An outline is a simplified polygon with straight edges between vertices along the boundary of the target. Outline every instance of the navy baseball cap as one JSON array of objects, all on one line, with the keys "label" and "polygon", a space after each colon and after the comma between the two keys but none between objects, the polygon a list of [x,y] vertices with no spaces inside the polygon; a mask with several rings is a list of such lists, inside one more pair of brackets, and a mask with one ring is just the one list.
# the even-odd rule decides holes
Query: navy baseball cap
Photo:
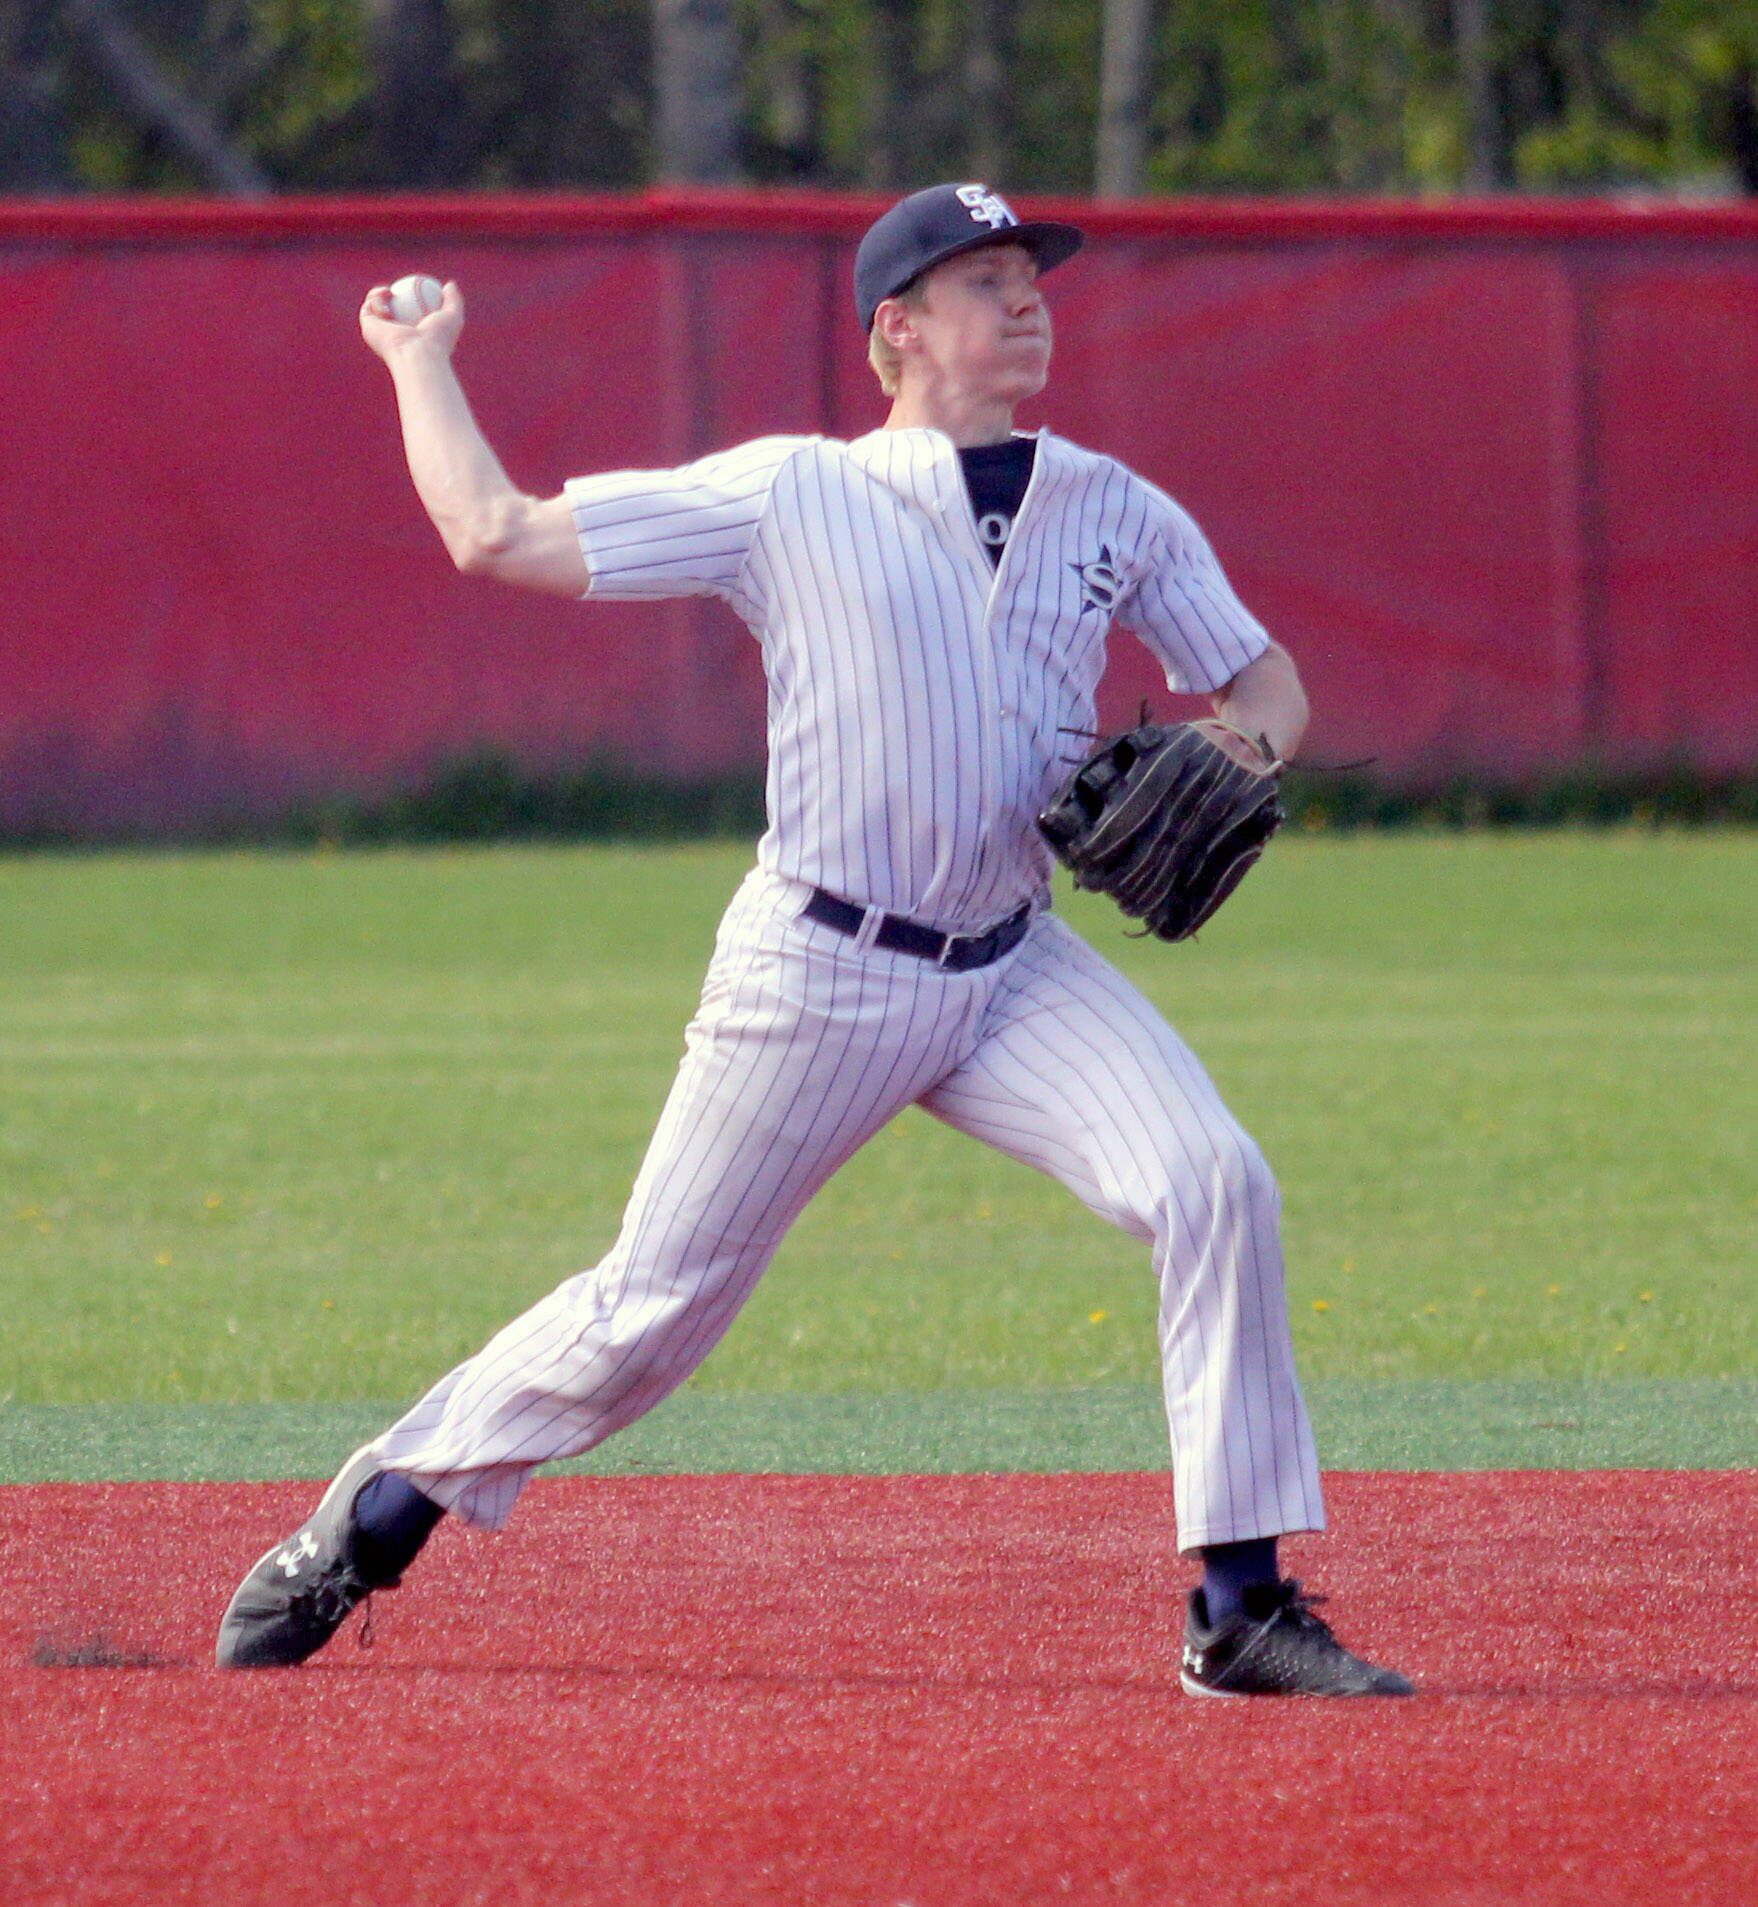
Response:
[{"label": "navy baseball cap", "polygon": [[870,227],[859,244],[855,264],[854,283],[857,314],[863,332],[870,331],[878,303],[898,293],[923,272],[953,256],[990,243],[1019,243],[1031,253],[1042,273],[1067,260],[1082,244],[1084,235],[1077,227],[1054,221],[1020,221],[1003,199],[981,183],[948,183],[917,191],[891,208]]}]

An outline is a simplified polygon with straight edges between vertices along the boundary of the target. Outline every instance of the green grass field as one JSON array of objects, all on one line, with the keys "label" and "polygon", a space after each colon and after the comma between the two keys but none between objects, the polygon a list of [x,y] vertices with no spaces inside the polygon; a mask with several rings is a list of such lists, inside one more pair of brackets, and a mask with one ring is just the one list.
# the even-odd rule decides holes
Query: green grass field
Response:
[{"label": "green grass field", "polygon": [[[738,848],[704,847],[36,858],[0,860],[0,1268],[7,1296],[0,1402],[197,1404],[393,1398],[411,1393],[607,1243],[674,1064],[717,916],[746,859]],[[1195,947],[1131,942],[1108,905],[1063,895],[1070,917],[1162,1003],[1269,1151],[1283,1181],[1296,1337],[1305,1374],[1319,1383],[1756,1376],[1758,836],[1633,833],[1286,838]],[[1144,1385],[1153,1378],[1152,1293],[1142,1254],[1050,1184],[911,1113],[880,1137],[809,1210],[742,1319],[690,1388],[697,1393],[870,1393]]]}]

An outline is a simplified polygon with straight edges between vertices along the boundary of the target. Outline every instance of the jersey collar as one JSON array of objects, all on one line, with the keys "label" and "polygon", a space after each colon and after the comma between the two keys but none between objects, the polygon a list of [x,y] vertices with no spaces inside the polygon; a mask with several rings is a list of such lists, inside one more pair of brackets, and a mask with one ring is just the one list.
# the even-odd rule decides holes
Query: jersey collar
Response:
[{"label": "jersey collar", "polygon": [[[957,450],[948,435],[934,427],[921,426],[895,430],[879,429],[848,442],[847,455],[867,474],[920,508],[937,511],[964,504],[965,484]],[[1063,463],[1061,441],[1046,429],[1015,434],[1036,439],[1033,489],[1042,492],[1060,479]]]}]

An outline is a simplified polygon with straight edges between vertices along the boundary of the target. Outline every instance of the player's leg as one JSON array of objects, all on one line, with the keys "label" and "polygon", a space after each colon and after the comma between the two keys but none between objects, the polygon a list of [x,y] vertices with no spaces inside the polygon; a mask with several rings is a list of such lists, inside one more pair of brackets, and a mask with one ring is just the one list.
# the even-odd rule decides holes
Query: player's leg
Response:
[{"label": "player's leg", "polygon": [[1187,1550],[1323,1526],[1322,1499],[1312,1438],[1293,1363],[1279,1241],[1279,1194],[1262,1154],[1227,1109],[1199,1061],[1143,995],[1054,916],[1037,921],[992,997],[980,1042],[921,1103],[940,1118],[1059,1178],[1096,1213],[1150,1244],[1161,1293],[1159,1327],[1166,1404],[1172,1441],[1180,1544]]},{"label": "player's leg", "polygon": [[339,1581],[355,1602],[371,1587],[356,1564],[355,1497],[370,1512],[373,1492],[401,1490],[388,1520],[413,1510],[416,1548],[437,1506],[481,1527],[499,1527],[535,1467],[591,1448],[650,1409],[687,1377],[725,1332],[794,1218],[835,1169],[951,1064],[980,1005],[981,988],[902,955],[860,955],[829,929],[791,918],[784,899],[759,883],[730,909],[682,1062],[611,1251],[597,1267],[569,1280],[505,1328],[476,1356],[449,1373],[407,1414],[353,1460],[306,1529],[263,1559],[239,1593],[222,1632],[222,1658],[241,1662],[295,1578],[321,1579],[317,1620],[297,1626],[297,1645],[308,1654],[339,1624],[333,1591]]},{"label": "player's leg", "polygon": [[[1180,1546],[1205,1556],[1205,1585],[1190,1597],[1182,1684],[1196,1694],[1397,1694],[1411,1692],[1407,1680],[1352,1656],[1311,1611],[1297,1584],[1277,1580],[1274,1538],[1283,1532],[1324,1527],[1315,1448],[1294,1370],[1285,1299],[1277,1188],[1260,1152],[1227,1110],[1203,1068],[1145,997],[1060,922],[1046,916],[999,978],[978,1043],[921,1103],[939,1117],[1060,1179],[1096,1212],[1151,1244],[1161,1292],[1159,1327]],[[1205,1597],[1229,1585],[1222,1563],[1239,1576],[1238,1607],[1212,1616]]]},{"label": "player's leg", "polygon": [[569,1280],[507,1327],[379,1439],[374,1448],[382,1464],[411,1477],[423,1492],[477,1526],[498,1527],[533,1467],[590,1449],[649,1410],[694,1371],[727,1329],[799,1212],[833,1172],[947,1066],[966,1032],[969,1014],[945,1010],[947,999],[975,992],[909,956],[858,955],[831,930],[771,913],[723,942],[687,1037],[687,1050],[611,1250],[595,1268]]}]

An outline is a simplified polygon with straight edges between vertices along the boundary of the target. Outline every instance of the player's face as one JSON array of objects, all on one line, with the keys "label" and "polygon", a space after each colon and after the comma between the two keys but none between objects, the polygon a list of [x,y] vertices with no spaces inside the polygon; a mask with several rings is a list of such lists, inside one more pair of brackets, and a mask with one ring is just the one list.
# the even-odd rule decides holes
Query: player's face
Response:
[{"label": "player's face", "polygon": [[940,374],[966,390],[1016,404],[1038,393],[1045,384],[1051,352],[1051,318],[1037,285],[1037,265],[1023,245],[1001,243],[963,253],[934,268],[924,279],[925,302],[916,314],[916,327],[924,353]]}]

